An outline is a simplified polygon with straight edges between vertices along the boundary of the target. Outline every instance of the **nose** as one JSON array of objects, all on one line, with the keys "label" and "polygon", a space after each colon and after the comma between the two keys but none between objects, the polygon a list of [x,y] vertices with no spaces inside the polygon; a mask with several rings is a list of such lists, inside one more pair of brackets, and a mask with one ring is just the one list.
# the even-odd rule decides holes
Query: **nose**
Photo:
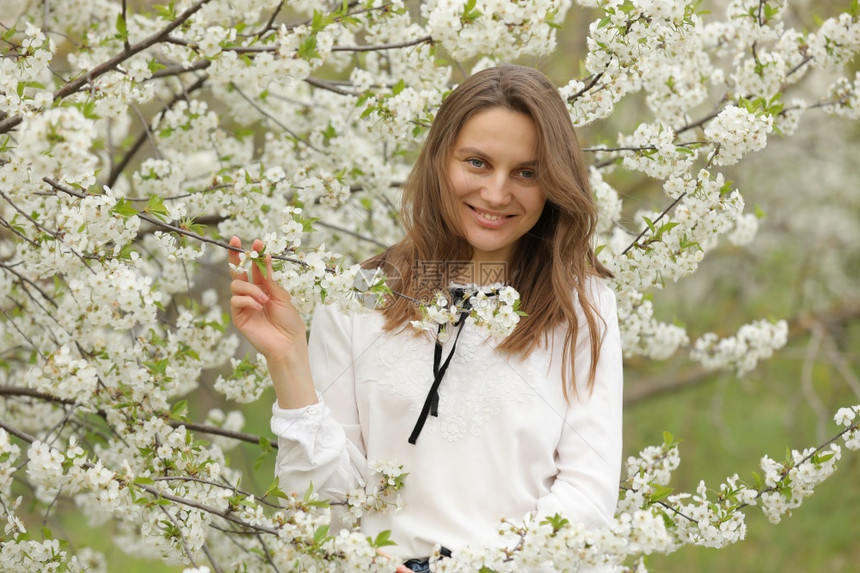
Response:
[{"label": "nose", "polygon": [[484,180],[480,194],[483,201],[489,206],[504,206],[510,203],[512,198],[510,190],[508,187],[508,180],[505,174],[500,172],[496,172]]}]

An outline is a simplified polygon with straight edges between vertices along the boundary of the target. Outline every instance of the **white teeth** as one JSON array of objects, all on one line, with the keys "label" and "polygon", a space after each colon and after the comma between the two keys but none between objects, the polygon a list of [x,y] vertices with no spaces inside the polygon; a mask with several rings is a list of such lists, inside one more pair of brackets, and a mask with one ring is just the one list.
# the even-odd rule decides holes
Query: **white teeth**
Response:
[{"label": "white teeth", "polygon": [[489,213],[482,212],[475,210],[476,213],[483,218],[490,221],[496,221],[502,218],[502,216],[489,214]]}]

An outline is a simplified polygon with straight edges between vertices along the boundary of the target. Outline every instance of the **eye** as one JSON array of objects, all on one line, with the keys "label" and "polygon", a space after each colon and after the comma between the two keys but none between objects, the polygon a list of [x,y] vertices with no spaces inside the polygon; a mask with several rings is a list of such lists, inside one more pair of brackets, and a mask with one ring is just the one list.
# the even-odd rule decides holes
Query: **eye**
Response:
[{"label": "eye", "polygon": [[466,163],[473,167],[478,168],[484,168],[486,165],[484,161],[480,159],[476,158],[468,158],[470,159],[466,159]]},{"label": "eye", "polygon": [[519,177],[531,180],[536,179],[537,175],[535,171],[531,169],[523,169],[518,172]]}]

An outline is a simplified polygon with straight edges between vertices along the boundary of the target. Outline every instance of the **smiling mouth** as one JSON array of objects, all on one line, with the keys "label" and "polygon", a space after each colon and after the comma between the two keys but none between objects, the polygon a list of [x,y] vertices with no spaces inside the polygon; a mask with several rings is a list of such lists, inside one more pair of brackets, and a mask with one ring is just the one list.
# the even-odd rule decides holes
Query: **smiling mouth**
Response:
[{"label": "smiling mouth", "polygon": [[502,215],[494,214],[480,210],[470,205],[469,204],[469,208],[475,213],[482,218],[488,221],[497,221],[509,218],[514,215]]}]

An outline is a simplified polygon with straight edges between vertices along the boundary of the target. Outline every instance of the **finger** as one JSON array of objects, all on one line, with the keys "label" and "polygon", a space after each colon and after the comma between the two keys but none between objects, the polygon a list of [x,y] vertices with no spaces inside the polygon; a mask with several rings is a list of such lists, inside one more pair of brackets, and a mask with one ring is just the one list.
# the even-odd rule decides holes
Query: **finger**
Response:
[{"label": "finger", "polygon": [[[228,262],[235,267],[240,266],[240,257],[239,252],[232,250],[228,250]],[[231,276],[235,279],[247,280],[247,274],[242,270],[235,270],[231,266]],[[240,239],[234,235],[229,242],[230,246],[241,249],[242,244]]]},{"label": "finger", "polygon": [[[260,285],[266,292],[271,294],[275,298],[290,301],[289,293],[273,279],[273,261],[270,254],[266,254],[264,257],[265,272],[258,268],[256,269],[259,273]],[[255,282],[259,278],[255,276]]]},{"label": "finger", "polygon": [[[265,277],[264,277],[256,258],[252,265],[252,279],[255,284],[262,284],[266,281]],[[259,254],[263,250],[264,246],[261,240],[255,239],[252,245],[252,250]]]},{"label": "finger", "polygon": [[259,311],[263,309],[263,304],[259,302],[256,298],[249,296],[233,296],[231,299],[231,308],[234,314],[238,313],[239,311],[247,309]]},{"label": "finger", "polygon": [[273,274],[273,264],[272,257],[269,253],[265,256],[266,270],[266,278],[267,286],[271,287],[274,283]]},{"label": "finger", "polygon": [[259,303],[264,304],[268,302],[269,298],[268,294],[258,286],[244,280],[236,279],[231,282],[231,292],[233,296],[248,296],[258,301]]},{"label": "finger", "polygon": [[[405,566],[405,565],[401,564],[395,568],[395,573],[413,573],[413,571]],[[390,555],[381,549],[377,548],[376,552],[380,556],[384,558],[389,561],[393,560]]]}]

